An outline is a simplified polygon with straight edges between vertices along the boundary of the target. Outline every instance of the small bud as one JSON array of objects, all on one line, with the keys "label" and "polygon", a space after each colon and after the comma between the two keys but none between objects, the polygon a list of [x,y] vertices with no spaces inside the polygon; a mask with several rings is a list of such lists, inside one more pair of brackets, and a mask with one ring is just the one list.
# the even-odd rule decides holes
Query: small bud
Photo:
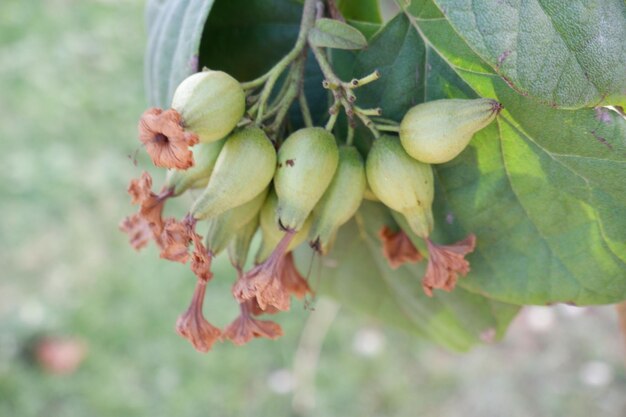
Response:
[{"label": "small bud", "polygon": [[405,151],[396,137],[384,135],[374,141],[367,158],[366,167],[367,180],[372,191],[380,201],[392,209],[403,214],[414,233],[423,238],[428,237],[434,226],[431,206],[434,198],[434,180],[431,166],[420,162],[410,157]]},{"label": "small bud", "polygon": [[443,99],[419,104],[408,111],[401,122],[399,135],[403,147],[410,156],[422,162],[433,164],[448,162],[457,156],[466,148],[474,134],[489,124],[498,114],[502,107],[496,100],[482,98],[469,100],[465,99]]},{"label": "small bud", "polygon": [[276,153],[272,144],[263,131],[258,128],[246,128],[229,136],[220,153],[208,184],[201,196],[195,201],[191,209],[191,213],[195,219],[204,219],[214,217],[230,209],[244,204],[260,194],[270,183],[276,167]]},{"label": "small bud", "polygon": [[[284,236],[284,231],[280,229],[276,221],[276,214],[278,199],[274,191],[271,191],[261,210],[260,217],[260,226],[262,234],[262,242],[255,257],[255,264],[259,264],[266,260]],[[304,223],[300,230],[297,232],[287,248],[287,252],[291,251],[305,241],[308,235],[312,221],[310,216]]]},{"label": "small bud", "polygon": [[209,228],[205,236],[205,244],[209,252],[214,256],[222,252],[241,228],[255,218],[259,213],[268,193],[267,187],[263,192],[248,202],[240,206],[231,209],[209,220]]},{"label": "small bud", "polygon": [[184,170],[173,169],[168,171],[166,182],[166,188],[173,190],[173,196],[177,196],[183,193],[190,188],[204,188],[207,184],[221,150],[225,142],[225,139],[210,143],[201,143],[191,148],[193,156],[194,164],[191,168]]},{"label": "small bud", "polygon": [[290,135],[282,145],[278,152],[278,168],[275,175],[274,184],[278,198],[277,219],[282,228],[289,230],[300,230],[311,212],[322,196],[332,179],[338,164],[338,149],[333,134],[322,128],[314,127],[301,129]]},{"label": "small bud", "polygon": [[313,223],[310,235],[310,245],[323,254],[327,253],[339,227],[346,223],[357,211],[362,201],[366,185],[365,169],[363,159],[355,147],[341,147],[339,151],[339,163],[332,182],[313,211]]},{"label": "small bud", "polygon": [[182,81],[175,91],[172,102],[172,108],[178,112],[182,117],[185,129],[193,132],[198,135],[200,142],[212,142],[223,138],[233,130],[244,114],[245,108],[245,93],[237,80],[224,72],[210,70],[193,74]]}]

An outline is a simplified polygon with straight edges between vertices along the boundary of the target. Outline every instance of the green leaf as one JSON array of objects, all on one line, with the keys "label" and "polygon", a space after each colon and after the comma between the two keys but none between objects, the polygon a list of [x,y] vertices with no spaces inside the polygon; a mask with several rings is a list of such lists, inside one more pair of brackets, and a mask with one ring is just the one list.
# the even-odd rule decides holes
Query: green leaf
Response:
[{"label": "green leaf", "polygon": [[333,19],[321,18],[316,21],[315,26],[309,33],[309,42],[316,46],[320,47],[349,50],[356,50],[365,48],[367,45],[367,41],[364,35],[357,29],[345,23]]},{"label": "green leaf", "polygon": [[338,7],[345,18],[349,20],[356,20],[364,22],[379,23],[382,21],[379,7],[379,0],[337,0]]},{"label": "green leaf", "polygon": [[[294,0],[217,0],[212,9],[203,32],[200,50],[200,62],[202,66],[225,71],[241,81],[249,81],[265,73],[286,54],[292,49],[298,35],[302,9],[301,5]],[[322,81],[321,73],[311,54],[308,56],[305,73],[305,91],[315,121],[320,122],[327,114],[326,90],[320,88]],[[302,124],[299,120],[299,111],[294,105],[293,118],[296,126]]]},{"label": "green leaf", "polygon": [[298,35],[302,6],[291,0],[217,0],[210,14],[202,36],[200,52],[200,63],[210,68],[224,70],[243,82],[257,77],[266,72],[292,48]]},{"label": "green leaf", "polygon": [[[378,232],[384,224],[396,226],[387,208],[377,203],[365,202],[354,220],[342,228],[330,254],[322,260],[324,266],[317,291],[334,297],[343,304],[357,311],[373,316],[386,323],[432,340],[451,350],[465,351],[491,335],[501,339],[510,321],[518,311],[517,307],[494,301],[466,291],[460,288],[451,293],[442,293],[433,298],[426,297],[421,287],[421,278],[424,272],[424,264],[402,266],[396,270],[391,270],[382,254]],[[310,254],[302,252],[299,257],[303,263],[310,259]]]},{"label": "green leaf", "polygon": [[380,29],[382,25],[378,23],[367,22],[354,20],[348,20],[349,24],[359,30],[365,37],[366,41],[372,38]]},{"label": "green leaf", "polygon": [[423,60],[423,49],[414,47],[421,42],[419,36],[411,27],[407,19],[399,15],[385,25],[384,29],[377,33],[371,40],[368,49],[359,53],[355,62],[352,76],[356,78],[362,77],[378,69],[382,75],[380,79],[361,88],[356,91],[360,106],[364,108],[380,106],[383,110],[384,117],[393,118],[399,120],[407,109],[416,103],[416,97],[420,95],[423,84],[422,78],[424,74],[420,72],[419,65]]},{"label": "green leaf", "polygon": [[436,210],[438,240],[453,241],[473,231],[478,237],[477,250],[470,257],[473,272],[459,284],[466,288],[507,302],[523,304],[541,304],[557,302],[572,302],[578,304],[594,304],[615,302],[626,298],[626,183],[626,121],[619,115],[606,109],[561,110],[542,105],[517,93],[469,49],[443,18],[416,18],[405,9],[422,41],[413,46],[420,51],[426,45],[427,67],[437,68],[436,76],[426,76],[425,98],[486,96],[498,99],[505,107],[497,122],[477,134],[468,148],[457,159],[436,168],[438,183]]},{"label": "green leaf", "polygon": [[202,31],[213,0],[150,0],[147,5],[146,14],[148,29],[148,43],[145,56],[144,73],[148,99],[151,105],[164,108],[169,108],[174,90],[180,82],[189,75],[197,71],[197,64],[198,52]]},{"label": "green leaf", "polygon": [[552,106],[567,108],[589,107],[604,104],[624,105],[626,101],[626,51],[624,44],[626,37],[626,3],[622,0],[534,0],[507,2],[499,0],[435,0],[455,29],[471,48],[521,93],[530,95]]}]

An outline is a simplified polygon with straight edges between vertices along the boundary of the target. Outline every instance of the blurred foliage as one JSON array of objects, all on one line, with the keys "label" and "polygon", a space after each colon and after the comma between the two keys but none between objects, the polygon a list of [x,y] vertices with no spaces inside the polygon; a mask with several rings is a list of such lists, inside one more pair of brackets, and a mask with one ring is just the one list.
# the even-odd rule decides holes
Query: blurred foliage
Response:
[{"label": "blurred foliage", "polygon": [[[279,342],[255,341],[243,349],[221,344],[206,356],[197,353],[173,331],[176,316],[186,308],[194,281],[186,268],[159,260],[154,248],[135,254],[116,227],[121,218],[132,211],[125,190],[128,180],[150,164],[141,152],[135,167],[129,157],[137,148],[135,122],[146,104],[142,83],[144,35],[142,1],[12,0],[0,3],[0,136],[2,143],[0,181],[0,266],[0,416],[30,417],[116,416],[292,416],[288,384],[278,377],[292,368],[301,330],[310,313],[297,303],[292,312],[278,318],[287,333]],[[466,355],[453,355],[400,333],[385,331],[341,310],[323,344],[317,379],[317,407],[312,415],[489,417],[590,416],[620,417],[626,414],[626,378],[621,362],[621,348],[610,309],[573,309],[564,308],[531,310],[514,324],[503,344],[480,348]],[[87,357],[77,372],[63,376],[44,374],[26,353],[33,338],[45,334],[78,337],[87,343]],[[207,302],[206,315],[218,325],[225,325],[236,313],[228,292],[234,275],[221,262]],[[553,327],[537,327],[537,314],[546,316],[559,318]]]}]

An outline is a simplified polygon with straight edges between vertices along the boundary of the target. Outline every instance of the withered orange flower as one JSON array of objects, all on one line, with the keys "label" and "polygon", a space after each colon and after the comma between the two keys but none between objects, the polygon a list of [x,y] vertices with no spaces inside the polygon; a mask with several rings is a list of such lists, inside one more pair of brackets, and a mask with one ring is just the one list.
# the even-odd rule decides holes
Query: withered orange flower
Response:
[{"label": "withered orange flower", "polygon": [[312,292],[307,282],[297,269],[294,262],[292,252],[290,251],[285,255],[279,268],[280,281],[288,293],[293,295],[300,299],[304,298],[307,294]]},{"label": "withered orange flower", "polygon": [[128,187],[128,192],[131,197],[131,203],[141,205],[138,213],[125,219],[120,225],[120,229],[124,232],[128,234],[132,245],[136,249],[141,249],[147,244],[150,237],[153,237],[159,246],[163,226],[162,213],[165,202],[171,195],[173,191],[165,189],[159,194],[152,193],[152,179],[149,173],[143,172],[139,179],[132,179]]},{"label": "withered orange flower", "polygon": [[441,289],[448,292],[453,290],[458,279],[458,274],[464,276],[469,272],[470,268],[469,262],[463,257],[475,249],[476,239],[475,235],[471,234],[465,239],[450,245],[438,245],[433,243],[430,239],[426,239],[429,252],[429,256],[428,265],[422,283],[423,290],[429,296],[433,296],[433,289]]},{"label": "withered orange flower", "polygon": [[256,297],[259,307],[264,310],[271,306],[283,311],[289,310],[290,306],[290,295],[280,279],[279,270],[286,251],[295,234],[295,231],[287,231],[272,253],[267,260],[258,265],[238,279],[233,288],[233,294],[237,300],[241,303]]},{"label": "withered orange flower", "polygon": [[160,237],[160,244],[161,250],[160,257],[169,260],[176,262],[185,263],[189,260],[189,246],[194,232],[187,220],[179,221],[173,218],[167,218],[164,223],[163,230]]},{"label": "withered orange flower", "polygon": [[209,281],[213,277],[213,273],[211,271],[211,265],[212,257],[211,255],[204,245],[201,238],[197,233],[193,232],[192,236],[191,236],[194,243],[194,250],[191,256],[191,270],[200,280]]},{"label": "withered orange flower", "polygon": [[411,241],[407,234],[401,229],[394,231],[390,228],[384,225],[379,232],[379,237],[382,243],[382,249],[384,257],[386,258],[390,267],[395,270],[405,263],[415,263],[421,261],[423,258],[418,250]]},{"label": "withered orange flower", "polygon": [[256,297],[253,298],[249,300],[248,300],[250,308],[250,312],[255,316],[258,316],[264,314],[275,314],[279,312],[281,311],[275,307],[271,305],[267,305],[264,311],[261,307],[260,307],[256,298]]},{"label": "withered orange flower", "polygon": [[120,230],[128,234],[130,243],[134,249],[139,250],[146,246],[153,237],[153,232],[148,221],[143,218],[139,214],[135,214],[124,219],[119,226]]},{"label": "withered orange flower", "polygon": [[254,300],[249,300],[240,304],[240,314],[225,330],[222,335],[222,340],[229,340],[234,344],[240,346],[245,344],[255,338],[261,337],[275,340],[284,334],[280,325],[272,321],[253,319],[251,312],[251,306]]},{"label": "withered orange flower", "polygon": [[190,168],[194,163],[192,152],[188,148],[198,143],[199,139],[197,135],[191,132],[187,132],[183,129],[182,118],[180,114],[175,110],[171,109],[164,111],[158,108],[150,108],[143,113],[140,119],[138,127],[139,131],[139,139],[143,143],[155,166],[167,168],[186,169]]},{"label": "withered orange flower", "polygon": [[127,190],[129,195],[131,196],[131,204],[141,204],[149,198],[152,194],[152,178],[148,172],[144,171],[141,175],[140,178],[131,180]]},{"label": "withered orange flower", "polygon": [[209,351],[214,343],[220,338],[221,334],[220,329],[210,324],[204,317],[202,312],[204,299],[206,290],[206,281],[198,280],[196,286],[191,303],[187,311],[179,317],[176,323],[176,329],[177,333],[188,340],[194,347],[197,350],[205,353]]}]

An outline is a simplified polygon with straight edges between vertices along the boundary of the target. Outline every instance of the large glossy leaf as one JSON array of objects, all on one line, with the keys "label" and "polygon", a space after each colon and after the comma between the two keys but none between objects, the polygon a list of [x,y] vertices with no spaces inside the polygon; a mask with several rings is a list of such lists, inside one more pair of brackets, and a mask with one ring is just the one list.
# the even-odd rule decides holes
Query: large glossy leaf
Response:
[{"label": "large glossy leaf", "polygon": [[144,69],[146,91],[150,105],[166,108],[170,106],[172,96],[175,89],[184,78],[198,70],[198,50],[203,28],[213,0],[149,0],[146,10],[146,17],[148,29],[148,44],[146,50]]},{"label": "large glossy leaf", "polygon": [[471,48],[512,84],[519,92],[533,96],[550,105],[567,108],[591,107],[600,104],[626,104],[626,49],[624,45],[626,37],[626,3],[622,0],[527,0],[523,1],[481,0],[435,0],[455,29]]},{"label": "large glossy leaf", "polygon": [[504,104],[505,110],[494,124],[477,134],[469,148],[451,163],[438,166],[437,218],[438,238],[446,240],[456,239],[471,231],[478,235],[477,251],[471,256],[472,272],[461,284],[469,289],[505,301],[523,304],[570,302],[581,304],[610,303],[626,298],[626,187],[623,180],[626,176],[626,122],[618,115],[606,109],[567,111],[544,106],[515,92],[463,42],[445,20],[433,14],[429,17],[417,13],[425,3],[420,1],[406,8],[413,28],[422,40],[414,45],[417,50],[425,50],[427,75],[424,80],[424,99],[478,95],[496,98]]},{"label": "large glossy leaf", "polygon": [[[396,226],[386,207],[379,204],[366,202],[353,220],[342,229],[331,253],[322,260],[324,267],[320,275],[318,292],[330,295],[339,300],[345,305],[392,325],[430,339],[452,350],[465,351],[475,344],[493,338],[500,338],[517,311],[517,307],[494,301],[459,288],[456,292],[439,294],[434,298],[429,298],[422,291],[421,280],[424,270],[424,263],[400,267],[397,271],[390,268],[382,254],[378,232],[384,224]],[[301,254],[305,263],[310,259],[310,255]]]}]

